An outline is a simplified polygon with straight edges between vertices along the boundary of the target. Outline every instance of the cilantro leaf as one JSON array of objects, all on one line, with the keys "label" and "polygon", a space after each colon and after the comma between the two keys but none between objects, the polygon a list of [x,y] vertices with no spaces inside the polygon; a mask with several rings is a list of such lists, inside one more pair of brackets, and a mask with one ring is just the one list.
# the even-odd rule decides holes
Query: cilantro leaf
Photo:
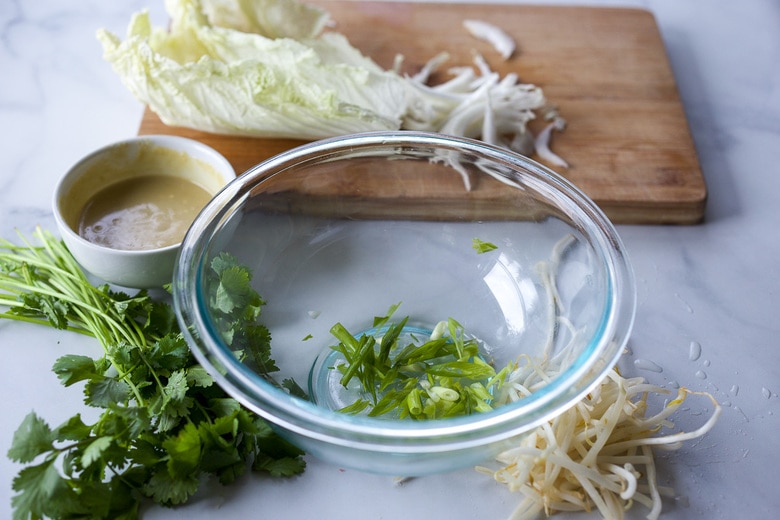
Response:
[{"label": "cilantro leaf", "polygon": [[251,277],[247,270],[237,266],[235,266],[223,271],[220,276],[219,284],[216,289],[214,297],[214,308],[215,308],[227,314],[233,312],[237,309],[242,310],[247,310],[251,313],[247,317],[253,317],[257,315],[257,310],[263,303],[262,299],[252,290],[250,285]]},{"label": "cilantro leaf", "polygon": [[144,324],[146,330],[151,336],[163,337],[169,334],[178,332],[179,330],[175,312],[172,306],[164,302],[154,301],[150,301],[147,310],[146,321]]},{"label": "cilantro leaf", "polygon": [[270,332],[264,325],[246,325],[242,331],[242,334],[233,341],[246,349],[255,365],[261,373],[268,374],[279,370],[274,361],[271,354],[271,337]]},{"label": "cilantro leaf", "polygon": [[13,479],[12,488],[19,493],[11,498],[11,502],[14,509],[14,520],[25,520],[29,518],[58,517],[58,513],[71,508],[63,502],[69,502],[72,497],[72,493],[63,479],[59,474],[54,463],[55,459],[48,459],[40,464],[26,467]]},{"label": "cilantro leaf", "polygon": [[155,409],[158,416],[158,428],[162,431],[170,431],[178,422],[179,418],[186,417],[192,404],[192,398],[187,395],[188,388],[186,373],[184,370],[178,370],[171,375],[164,387],[161,388],[156,404]]},{"label": "cilantro leaf", "polygon": [[124,402],[129,399],[131,392],[129,385],[123,380],[111,377],[102,377],[102,378],[90,380],[85,387],[86,403],[92,406],[105,408],[116,402]]},{"label": "cilantro leaf", "polygon": [[150,312],[151,302],[146,291],[141,291],[133,297],[126,293],[117,291],[112,292],[107,284],[98,288],[111,297],[113,308],[121,318],[134,320],[137,318],[145,316]]},{"label": "cilantro leaf", "polygon": [[249,269],[238,264],[237,259],[228,253],[223,252],[213,259],[211,265],[212,270],[218,282],[213,288],[211,307],[235,318],[240,317],[247,321],[255,320],[259,316],[261,306],[266,303],[251,286],[252,274]]},{"label": "cilantro leaf", "polygon": [[294,380],[290,378],[285,378],[282,382],[281,386],[286,389],[287,389],[290,394],[294,396],[306,400],[310,399],[305,390]]},{"label": "cilantro leaf", "polygon": [[112,444],[113,440],[110,436],[104,436],[98,438],[93,441],[85,448],[81,458],[81,464],[85,469],[94,463],[100,461],[103,454]]},{"label": "cilantro leaf", "polygon": [[174,336],[168,334],[154,343],[146,356],[147,362],[155,369],[177,370],[187,366],[191,355],[189,348],[183,337],[179,334]]},{"label": "cilantro leaf", "polygon": [[263,471],[267,472],[274,477],[290,477],[298,474],[304,471],[306,464],[302,459],[295,457],[290,457],[276,458],[265,455],[260,455],[252,467],[257,471]]},{"label": "cilantro leaf", "polygon": [[80,355],[68,355],[60,357],[56,360],[52,370],[66,387],[71,385],[80,381],[95,379],[102,375],[96,372],[95,361],[91,357]]},{"label": "cilantro leaf", "polygon": [[154,473],[143,488],[143,491],[157,502],[161,504],[171,506],[185,503],[197,490],[199,483],[198,479],[195,475],[191,475],[180,478],[173,477],[163,468]]},{"label": "cilantro leaf", "polygon": [[170,437],[163,442],[163,447],[166,451],[168,458],[167,466],[169,474],[173,477],[182,478],[195,472],[200,461],[201,453],[201,440],[198,427],[191,423],[187,423],[179,432],[175,437]]},{"label": "cilantro leaf", "polygon": [[154,430],[149,407],[122,405],[114,403],[107,408],[106,412],[101,418],[97,425],[96,425],[101,433],[113,435],[116,440],[123,443],[130,443],[137,442],[147,433]]},{"label": "cilantro leaf", "polygon": [[20,298],[24,305],[23,307],[17,307],[11,311],[21,315],[34,316],[39,316],[48,320],[53,327],[59,329],[66,329],[68,325],[68,315],[71,309],[67,302],[57,300],[48,295],[34,294],[23,294]]},{"label": "cilantro leaf", "polygon": [[84,423],[79,414],[77,414],[58,427],[55,432],[57,441],[73,440],[75,441],[80,440],[89,436],[92,428]]},{"label": "cilantro leaf", "polygon": [[8,456],[11,460],[24,463],[33,461],[38,456],[51,450],[56,436],[47,423],[34,413],[30,413],[25,418],[14,434],[11,446],[8,452]]},{"label": "cilantro leaf", "polygon": [[206,388],[211,387],[214,383],[214,379],[208,372],[206,369],[199,365],[194,365],[189,368],[186,373],[187,377],[187,382],[190,387],[197,387]]},{"label": "cilantro leaf", "polygon": [[208,401],[209,409],[213,412],[216,417],[222,417],[227,416],[234,417],[236,413],[242,409],[239,402],[231,398],[215,398]]},{"label": "cilantro leaf", "polygon": [[235,267],[239,265],[237,259],[232,255],[226,252],[221,252],[212,259],[211,263],[211,267],[214,273],[219,277],[221,276],[223,272],[227,270]]}]

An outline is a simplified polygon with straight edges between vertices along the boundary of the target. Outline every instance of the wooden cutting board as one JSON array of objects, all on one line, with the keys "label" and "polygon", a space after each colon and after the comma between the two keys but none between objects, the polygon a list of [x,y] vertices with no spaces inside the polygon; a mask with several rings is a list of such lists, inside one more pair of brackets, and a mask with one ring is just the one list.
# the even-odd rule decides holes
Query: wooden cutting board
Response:
[{"label": "wooden cutting board", "polygon": [[[335,22],[333,29],[346,35],[354,46],[385,68],[391,68],[396,54],[404,54],[404,72],[415,73],[429,59],[444,50],[450,54],[450,66],[471,65],[474,50],[482,54],[493,69],[503,74],[517,72],[522,81],[541,86],[548,100],[557,106],[569,125],[563,133],[554,133],[552,149],[570,163],[570,168],[556,170],[587,193],[615,223],[642,224],[698,224],[703,219],[707,190],[663,42],[652,14],[641,9],[519,5],[389,3],[337,1],[310,1],[326,7]],[[241,172],[271,156],[303,142],[283,139],[260,139],[217,135],[165,125],[147,108],[138,134],[175,134],[197,139],[218,149]],[[505,62],[490,45],[474,38],[461,26],[464,19],[479,19],[500,26],[516,40],[519,50]]]}]

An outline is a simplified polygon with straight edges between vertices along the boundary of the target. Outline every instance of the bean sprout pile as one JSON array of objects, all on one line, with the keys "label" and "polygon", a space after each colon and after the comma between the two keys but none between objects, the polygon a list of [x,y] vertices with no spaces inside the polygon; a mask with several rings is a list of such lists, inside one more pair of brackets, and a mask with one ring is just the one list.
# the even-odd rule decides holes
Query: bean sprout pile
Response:
[{"label": "bean sprout pile", "polygon": [[[498,455],[499,470],[478,465],[477,471],[489,475],[513,492],[520,492],[524,497],[511,516],[511,520],[530,520],[543,512],[548,516],[556,512],[597,511],[606,519],[622,519],[625,512],[637,503],[649,508],[648,519],[657,519],[662,511],[662,496],[674,496],[674,490],[658,485],[654,450],[678,450],[685,441],[701,437],[713,427],[721,413],[721,407],[712,395],[680,387],[675,398],[667,402],[656,415],[647,416],[649,397],[670,394],[670,390],[650,383],[641,377],[624,378],[614,367],[586,397],[558,416],[519,438],[516,446]],[[524,355],[502,385],[500,399],[509,402],[527,397],[545,385],[570,364],[578,332],[565,317],[556,279],[561,259],[577,241],[572,235],[566,235],[554,246],[549,260],[537,263],[537,270],[548,293],[550,318],[560,324],[557,335],[568,330],[570,340],[555,354],[554,337],[549,337],[541,360]],[[703,425],[693,431],[658,434],[662,431],[674,431],[675,424],[669,419],[691,395],[704,396],[710,400],[715,410]]]},{"label": "bean sprout pile", "polygon": [[[648,508],[647,519],[657,519],[661,513],[661,496],[673,496],[673,489],[658,485],[654,450],[677,450],[686,441],[700,437],[711,429],[721,413],[721,407],[711,395],[680,387],[675,398],[654,415],[647,418],[648,397],[653,394],[667,394],[670,390],[647,383],[642,377],[623,378],[617,370],[612,370],[593,392],[570,409],[519,440],[517,446],[502,453],[495,459],[503,466],[496,470],[481,466],[476,470],[491,476],[514,492],[525,495],[511,516],[512,520],[531,519],[543,512],[548,516],[556,512],[597,510],[604,518],[621,519],[629,508],[638,503]],[[675,427],[669,419],[691,395],[708,396],[715,409],[704,425],[692,431],[653,436],[663,429]]]}]

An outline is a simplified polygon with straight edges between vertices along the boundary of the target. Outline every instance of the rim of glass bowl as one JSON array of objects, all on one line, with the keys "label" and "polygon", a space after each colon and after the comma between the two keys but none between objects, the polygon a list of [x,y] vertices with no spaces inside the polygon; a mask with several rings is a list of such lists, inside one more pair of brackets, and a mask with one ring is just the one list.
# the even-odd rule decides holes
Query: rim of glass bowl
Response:
[{"label": "rim of glass bowl", "polygon": [[[361,133],[317,141],[281,153],[247,170],[219,192],[195,220],[183,241],[174,273],[173,290],[174,307],[183,332],[196,358],[228,394],[273,424],[300,435],[334,444],[380,451],[417,453],[467,448],[505,439],[532,429],[572,406],[593,389],[616,363],[627,341],[634,321],[636,294],[633,272],[622,242],[608,218],[579,188],[544,166],[524,156],[475,140],[427,132],[396,131]],[[464,417],[426,421],[399,421],[350,415],[328,410],[279,390],[237,361],[230,350],[209,326],[208,311],[200,297],[206,258],[212,240],[232,214],[240,209],[258,183],[291,167],[310,162],[320,162],[381,150],[405,151],[416,146],[450,150],[485,158],[519,172],[524,185],[549,197],[584,234],[604,262],[608,289],[600,326],[590,343],[574,364],[542,389],[518,402],[502,406],[493,411]]]}]

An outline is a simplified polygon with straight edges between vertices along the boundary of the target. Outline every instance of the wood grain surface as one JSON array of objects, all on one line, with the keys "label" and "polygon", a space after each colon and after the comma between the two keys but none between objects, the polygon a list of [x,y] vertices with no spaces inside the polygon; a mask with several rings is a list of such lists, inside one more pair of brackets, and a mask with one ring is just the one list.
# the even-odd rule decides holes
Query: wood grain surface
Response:
[{"label": "wood grain surface", "polygon": [[[593,199],[616,224],[696,224],[703,220],[707,190],[663,42],[652,14],[640,9],[520,5],[387,3],[377,2],[311,1],[327,8],[336,24],[331,28],[346,35],[352,44],[385,68],[391,68],[396,54],[404,54],[405,72],[416,73],[428,59],[445,50],[451,55],[449,66],[472,65],[474,50],[483,55],[493,69],[503,74],[517,72],[522,81],[541,86],[549,101],[557,106],[569,125],[563,133],[554,133],[552,149],[570,163],[569,169],[556,169]],[[149,109],[145,110],[138,134],[174,134],[193,138],[215,147],[229,159],[239,173],[270,157],[304,142],[284,139],[261,139],[209,134],[195,130],[165,126]],[[501,27],[519,43],[514,57],[504,61],[489,44],[473,38],[462,26],[463,19],[480,19]],[[508,188],[496,188],[480,196],[506,198]]]}]

